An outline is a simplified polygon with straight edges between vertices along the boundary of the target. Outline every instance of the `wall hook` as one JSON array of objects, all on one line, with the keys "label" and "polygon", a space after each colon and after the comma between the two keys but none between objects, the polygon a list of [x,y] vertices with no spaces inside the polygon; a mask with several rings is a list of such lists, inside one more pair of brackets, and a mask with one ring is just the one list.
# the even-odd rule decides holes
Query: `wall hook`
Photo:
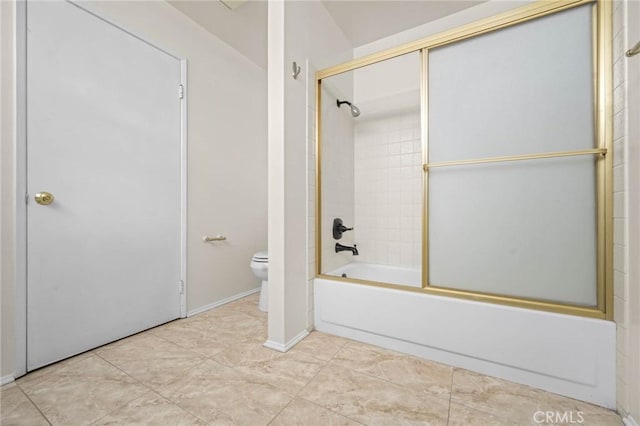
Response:
[{"label": "wall hook", "polygon": [[298,64],[294,61],[292,65],[293,70],[292,73],[292,77],[297,80],[297,78],[301,71],[301,67],[297,65]]},{"label": "wall hook", "polygon": [[636,56],[634,55],[640,54],[640,40],[639,42],[635,44],[632,48],[626,51],[626,56],[629,57]]}]

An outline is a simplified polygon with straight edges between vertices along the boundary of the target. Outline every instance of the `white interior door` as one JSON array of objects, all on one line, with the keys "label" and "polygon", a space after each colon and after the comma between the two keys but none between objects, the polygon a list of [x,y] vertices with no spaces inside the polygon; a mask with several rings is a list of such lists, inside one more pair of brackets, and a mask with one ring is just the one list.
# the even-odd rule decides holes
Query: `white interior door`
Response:
[{"label": "white interior door", "polygon": [[[181,69],[179,60],[67,1],[29,2],[27,6],[27,123],[28,213],[27,292],[27,369],[31,370],[176,318],[180,316],[181,232],[181,109],[179,91]],[[33,197],[44,190],[54,195],[54,201],[48,205],[38,204]]]}]

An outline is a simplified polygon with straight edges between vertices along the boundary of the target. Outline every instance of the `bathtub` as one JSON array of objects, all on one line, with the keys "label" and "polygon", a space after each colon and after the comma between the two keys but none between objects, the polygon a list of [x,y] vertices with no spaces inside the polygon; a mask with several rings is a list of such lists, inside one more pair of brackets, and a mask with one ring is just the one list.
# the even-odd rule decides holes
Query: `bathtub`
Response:
[{"label": "bathtub", "polygon": [[[412,282],[420,288],[420,272],[414,270],[358,263],[351,263],[314,280],[314,322],[317,330],[379,346],[534,387],[614,409],[616,405],[615,336],[615,324],[610,321],[567,315],[392,288],[348,282],[348,278],[382,281],[407,285]],[[347,278],[332,279],[346,273]]]},{"label": "bathtub", "polygon": [[355,262],[353,262],[336,269],[327,275],[342,277],[352,278],[364,280],[380,282],[390,284],[403,285],[421,288],[421,270],[417,269]]}]

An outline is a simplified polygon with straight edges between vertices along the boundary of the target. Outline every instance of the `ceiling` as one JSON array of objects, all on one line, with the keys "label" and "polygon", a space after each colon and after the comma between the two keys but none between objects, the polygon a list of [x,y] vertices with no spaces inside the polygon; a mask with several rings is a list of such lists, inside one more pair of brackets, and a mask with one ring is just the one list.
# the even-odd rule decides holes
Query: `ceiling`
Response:
[{"label": "ceiling", "polygon": [[247,2],[225,0],[226,5],[217,0],[168,0],[170,4],[182,12],[194,21],[254,62],[262,68],[267,69],[267,1],[245,1]]},{"label": "ceiling", "polygon": [[[355,48],[371,42],[440,18],[479,4],[485,0],[326,0],[321,0],[331,16]],[[267,63],[267,0],[225,0],[225,4],[217,0],[169,0],[169,3],[206,29],[246,56],[258,65],[266,69]]]}]

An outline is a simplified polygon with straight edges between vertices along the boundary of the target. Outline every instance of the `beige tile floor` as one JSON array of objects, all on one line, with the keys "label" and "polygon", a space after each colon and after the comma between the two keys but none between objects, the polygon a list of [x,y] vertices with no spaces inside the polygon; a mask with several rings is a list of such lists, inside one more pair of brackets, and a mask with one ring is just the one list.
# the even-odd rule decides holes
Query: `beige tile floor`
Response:
[{"label": "beige tile floor", "polygon": [[1,425],[170,425],[386,425],[536,425],[536,411],[567,413],[566,421],[599,426],[623,424],[615,413],[598,407],[524,386],[315,331],[285,355],[262,347],[266,335],[266,315],[257,309],[257,294],[211,311],[186,319],[173,322],[105,346],[26,375],[13,384],[1,387]]}]

